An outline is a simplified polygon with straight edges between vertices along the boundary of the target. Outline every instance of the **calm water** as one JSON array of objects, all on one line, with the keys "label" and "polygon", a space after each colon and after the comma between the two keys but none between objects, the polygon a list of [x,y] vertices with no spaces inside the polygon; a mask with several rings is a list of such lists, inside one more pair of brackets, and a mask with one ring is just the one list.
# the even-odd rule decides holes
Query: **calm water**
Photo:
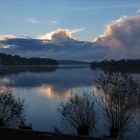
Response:
[{"label": "calm water", "polygon": [[[40,68],[32,70],[24,70],[24,68],[19,69],[21,68],[14,69],[16,68],[9,68],[11,69],[6,68],[2,70],[0,70],[0,79],[6,84],[13,88],[13,91],[17,97],[24,99],[25,108],[26,122],[27,124],[32,125],[33,129],[36,130],[45,131],[49,131],[53,132],[54,128],[58,128],[62,131],[66,133],[75,133],[75,132],[72,128],[68,127],[63,127],[63,125],[59,116],[57,110],[62,101],[63,102],[64,102],[70,98],[72,94],[74,94],[79,93],[82,89],[87,90],[92,93],[94,92],[95,95],[100,98],[100,93],[97,93],[96,90],[95,85],[94,87],[96,77],[99,73],[99,71],[94,71],[87,67],[73,67],[69,68],[60,68],[56,69],[51,68],[51,69],[45,71],[44,68]],[[96,135],[98,136],[102,136],[107,132],[102,124],[103,124],[102,119],[98,123]],[[138,132],[137,128],[134,128],[136,134]],[[135,132],[131,131],[130,136]],[[138,117],[140,116],[137,116],[139,113],[135,116]]]}]

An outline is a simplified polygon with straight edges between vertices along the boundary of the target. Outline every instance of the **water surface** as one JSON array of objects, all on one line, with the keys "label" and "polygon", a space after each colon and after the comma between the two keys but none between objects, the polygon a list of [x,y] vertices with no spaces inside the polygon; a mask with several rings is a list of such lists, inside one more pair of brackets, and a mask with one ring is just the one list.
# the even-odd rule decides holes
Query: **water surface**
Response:
[{"label": "water surface", "polygon": [[[64,127],[61,120],[59,115],[58,114],[58,108],[61,103],[67,101],[73,94],[80,93],[82,89],[83,90],[89,91],[92,95],[93,93],[98,97],[100,97],[100,93],[97,93],[95,86],[95,80],[97,76],[100,72],[99,70],[93,70],[86,66],[84,67],[73,67],[47,68],[46,69],[42,68],[27,69],[23,68],[4,68],[0,70],[0,79],[6,84],[13,88],[14,95],[15,95],[20,98],[24,99],[25,109],[26,123],[32,126],[34,130],[44,131],[48,131],[53,132],[55,127],[66,133],[76,133],[73,128],[68,127]],[[101,120],[98,124],[97,128],[99,128],[99,129],[96,133],[97,136],[103,136],[106,132],[102,122]],[[135,132],[139,131],[135,129]]]}]

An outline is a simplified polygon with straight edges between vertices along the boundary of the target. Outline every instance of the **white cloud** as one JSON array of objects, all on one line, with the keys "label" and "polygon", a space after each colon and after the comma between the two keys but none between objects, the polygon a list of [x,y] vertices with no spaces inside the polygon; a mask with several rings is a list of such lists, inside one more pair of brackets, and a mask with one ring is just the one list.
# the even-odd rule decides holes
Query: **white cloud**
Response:
[{"label": "white cloud", "polygon": [[13,35],[0,35],[0,41],[2,41],[10,39],[17,38]]},{"label": "white cloud", "polygon": [[12,47],[9,45],[4,45],[0,43],[0,48],[2,48],[6,49]]},{"label": "white cloud", "polygon": [[51,32],[45,34],[38,37],[38,39],[45,40],[51,40],[55,42],[59,42],[64,41],[70,39],[72,39],[72,35],[75,33],[80,32],[84,30],[84,28],[78,29],[63,29],[59,28]]},{"label": "white cloud", "polygon": [[138,15],[140,13],[140,9],[139,8],[136,12]]},{"label": "white cloud", "polygon": [[31,37],[25,34],[26,35],[22,35],[22,38],[29,39],[33,39]]},{"label": "white cloud", "polygon": [[51,24],[55,24],[59,23],[59,20],[55,19],[51,20],[50,21]]},{"label": "white cloud", "polygon": [[23,21],[34,24],[43,23],[47,23],[50,24],[48,23],[53,24],[58,24],[59,22],[60,21],[56,19],[44,20],[36,19],[32,17],[28,17],[24,19],[23,20]]},{"label": "white cloud", "polygon": [[122,57],[137,57],[139,56],[140,58],[140,16],[138,15],[139,16],[126,17],[126,16],[119,19],[106,26],[106,29],[104,33],[98,37],[94,39],[94,43],[96,43],[103,46],[109,46],[111,49],[110,53],[108,56],[112,57],[112,56],[117,58]]},{"label": "white cloud", "polygon": [[40,23],[40,21],[36,19],[32,18],[27,18],[24,20],[30,23],[35,24]]}]

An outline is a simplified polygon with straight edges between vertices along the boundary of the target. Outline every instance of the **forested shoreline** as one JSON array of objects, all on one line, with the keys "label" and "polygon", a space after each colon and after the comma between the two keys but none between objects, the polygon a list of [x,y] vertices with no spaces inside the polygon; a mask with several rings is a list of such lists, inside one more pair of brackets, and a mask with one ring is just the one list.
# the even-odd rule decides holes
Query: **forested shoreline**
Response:
[{"label": "forested shoreline", "polygon": [[139,73],[140,71],[140,59],[137,59],[133,60],[129,59],[125,60],[127,59],[123,59],[121,60],[109,60],[99,61],[101,62],[97,61],[94,61],[90,63],[90,67],[93,69],[97,69],[95,68],[101,69],[105,71],[114,72],[116,71],[121,72],[130,72]]},{"label": "forested shoreline", "polygon": [[13,55],[13,56],[8,54],[0,53],[0,65],[56,65],[58,64],[56,60],[48,58],[34,58],[36,57],[29,58],[21,57],[17,55]]}]

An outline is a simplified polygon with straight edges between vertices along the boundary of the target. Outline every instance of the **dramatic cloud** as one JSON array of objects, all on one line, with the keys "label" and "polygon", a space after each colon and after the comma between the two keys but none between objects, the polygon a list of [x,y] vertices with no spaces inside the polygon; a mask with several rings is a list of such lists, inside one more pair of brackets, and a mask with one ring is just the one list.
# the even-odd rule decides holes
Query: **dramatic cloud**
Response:
[{"label": "dramatic cloud", "polygon": [[110,48],[110,52],[108,55],[108,57],[120,58],[140,58],[140,16],[127,17],[125,16],[115,21],[108,25],[107,25],[106,29],[104,33],[98,37],[94,39],[94,42],[98,44],[98,45],[105,46],[109,46]]},{"label": "dramatic cloud", "polygon": [[17,38],[0,41],[0,43],[4,46],[5,46],[9,45],[10,47],[5,49],[3,46],[3,48],[0,49],[1,53],[2,52],[13,54],[17,54],[21,56],[32,57],[45,57],[57,59],[76,60],[85,60],[100,59],[104,57],[106,52],[107,52],[107,48],[106,47],[102,47],[94,46],[94,44],[92,42],[80,41],[72,37],[72,34],[84,30],[82,29],[72,29],[74,30],[66,29],[57,29],[57,30],[42,36],[38,39],[25,38]]},{"label": "dramatic cloud", "polygon": [[40,36],[36,39],[33,39],[26,36],[21,38],[15,38],[15,36],[3,35],[0,36],[0,52],[3,52],[13,54],[17,54],[21,56],[32,57],[45,57],[57,59],[74,60],[92,60],[113,59],[136,58],[140,59],[140,17],[138,14],[137,16],[127,17],[123,17],[117,20],[112,22],[111,24],[107,25],[105,32],[101,35],[94,39],[95,40],[90,42],[86,41],[81,41],[73,37],[73,34],[85,30],[83,29],[57,29],[49,33]]},{"label": "dramatic cloud", "polygon": [[15,55],[15,54],[26,57],[45,57],[57,59],[74,60],[85,60],[100,59],[104,57],[107,51],[106,47],[101,47],[93,46],[93,43],[89,42],[74,41],[70,42],[65,42],[57,44],[49,41],[45,42],[41,40],[33,39],[21,39],[17,38],[19,39],[11,39],[7,41],[4,41],[2,42],[5,47],[7,44],[11,44],[9,48],[6,49],[1,47],[0,52],[7,53],[9,53]]},{"label": "dramatic cloud", "polygon": [[61,29],[60,28],[56,29],[56,30],[43,35],[42,35],[37,39],[46,40],[51,40],[55,42],[60,42],[65,41],[71,39],[72,39],[72,35],[75,33],[80,32],[84,30],[84,28],[78,29]]}]

